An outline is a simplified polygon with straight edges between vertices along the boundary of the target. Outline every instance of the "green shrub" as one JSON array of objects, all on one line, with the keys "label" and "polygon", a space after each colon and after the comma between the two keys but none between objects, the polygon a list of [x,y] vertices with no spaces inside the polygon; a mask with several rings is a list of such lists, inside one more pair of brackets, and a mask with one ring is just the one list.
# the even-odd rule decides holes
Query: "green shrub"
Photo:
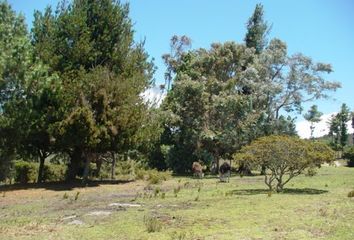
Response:
[{"label": "green shrub", "polygon": [[43,180],[49,182],[58,181],[62,181],[65,179],[66,167],[65,165],[55,164],[47,164],[49,165],[45,165],[43,171]]},{"label": "green shrub", "polygon": [[172,172],[170,171],[159,171],[155,169],[146,170],[140,169],[136,172],[136,179],[148,181],[150,185],[151,184],[158,184],[171,178],[172,174]]},{"label": "green shrub", "polygon": [[346,150],[345,151],[343,155],[343,159],[344,158],[348,160],[348,166],[350,167],[354,167],[354,146],[352,146],[352,147]]},{"label": "green shrub", "polygon": [[30,182],[36,182],[37,177],[38,173],[37,167],[35,163],[28,162],[24,161],[16,161],[15,164],[15,182],[24,184]]}]

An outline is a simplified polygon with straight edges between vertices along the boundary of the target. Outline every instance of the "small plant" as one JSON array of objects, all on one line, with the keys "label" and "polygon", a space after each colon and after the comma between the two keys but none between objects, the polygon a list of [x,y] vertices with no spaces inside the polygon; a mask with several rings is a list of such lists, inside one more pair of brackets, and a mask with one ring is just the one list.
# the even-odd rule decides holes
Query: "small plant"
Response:
[{"label": "small plant", "polygon": [[354,190],[353,190],[349,192],[347,196],[350,198],[354,197]]},{"label": "small plant", "polygon": [[158,195],[161,191],[162,190],[158,187],[157,186],[154,190],[154,197],[157,197]]},{"label": "small plant", "polygon": [[74,199],[76,201],[77,201],[80,194],[80,192],[78,191],[75,196]]},{"label": "small plant", "polygon": [[316,169],[312,168],[310,168],[306,171],[308,172],[304,175],[307,176],[311,177],[316,175],[317,173]]},{"label": "small plant", "polygon": [[67,193],[65,192],[63,196],[63,199],[68,199],[68,197],[69,197]]},{"label": "small plant", "polygon": [[272,196],[272,191],[268,191],[268,195],[267,193],[268,197],[270,197]]},{"label": "small plant", "polygon": [[164,199],[165,199],[165,195],[166,195],[164,191],[161,195],[161,198]]},{"label": "small plant", "polygon": [[182,240],[187,239],[187,233],[185,232],[179,232],[175,231],[170,234],[172,235],[170,235],[172,240]]},{"label": "small plant", "polygon": [[198,192],[199,194],[201,190],[201,186],[199,186],[198,188]]},{"label": "small plant", "polygon": [[162,228],[162,225],[160,220],[155,216],[144,216],[144,223],[146,227],[147,231],[147,232],[151,233],[155,232],[159,232]]},{"label": "small plant", "polygon": [[173,189],[175,197],[177,197],[178,193],[180,192],[181,188],[180,186],[176,186],[178,187],[174,188],[174,191]]},{"label": "small plant", "polygon": [[199,201],[199,195],[197,195],[197,197],[193,200],[195,201]]},{"label": "small plant", "polygon": [[2,197],[5,197],[6,193],[5,190],[2,194]]}]

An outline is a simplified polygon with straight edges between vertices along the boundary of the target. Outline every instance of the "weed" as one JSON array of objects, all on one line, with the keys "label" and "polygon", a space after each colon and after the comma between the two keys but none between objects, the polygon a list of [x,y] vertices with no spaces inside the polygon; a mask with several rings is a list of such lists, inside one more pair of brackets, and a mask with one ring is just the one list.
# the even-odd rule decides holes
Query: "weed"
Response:
[{"label": "weed", "polygon": [[76,201],[77,201],[79,196],[80,192],[78,191],[75,196],[74,199]]},{"label": "weed", "polygon": [[157,197],[158,195],[161,191],[162,190],[158,187],[157,186],[154,190],[154,197]]},{"label": "weed", "polygon": [[193,200],[195,201],[199,201],[199,195],[197,195],[197,197]]},{"label": "weed", "polygon": [[173,232],[172,232],[170,236],[172,240],[182,240],[187,239],[187,233],[185,232],[179,232],[175,231]]},{"label": "weed", "polygon": [[351,198],[354,197],[354,190],[353,190],[349,192],[347,196]]},{"label": "weed", "polygon": [[174,193],[177,194],[180,192],[181,188],[180,186],[176,186],[178,187],[174,188]]},{"label": "weed", "polygon": [[164,199],[165,199],[165,193],[164,191],[161,195],[161,198]]},{"label": "weed", "polygon": [[151,233],[155,232],[159,232],[162,228],[162,224],[156,216],[144,216],[144,223],[147,230],[147,232]]},{"label": "weed", "polygon": [[178,186],[176,187],[175,187],[173,191],[174,191],[174,194],[176,198],[179,192],[180,192],[181,188],[182,187]]},{"label": "weed", "polygon": [[69,197],[67,193],[65,192],[63,196],[63,199],[68,199]]}]

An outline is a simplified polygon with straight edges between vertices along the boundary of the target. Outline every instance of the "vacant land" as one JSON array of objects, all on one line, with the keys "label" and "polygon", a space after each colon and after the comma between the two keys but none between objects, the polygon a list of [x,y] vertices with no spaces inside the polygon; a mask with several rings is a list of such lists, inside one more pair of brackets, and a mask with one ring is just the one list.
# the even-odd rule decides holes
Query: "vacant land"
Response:
[{"label": "vacant land", "polygon": [[106,183],[91,184],[85,188],[72,185],[60,185],[50,184],[37,187],[0,187],[0,239],[160,239],[342,239],[354,239],[354,199],[347,197],[348,192],[354,189],[354,168],[336,167],[322,167],[317,175],[313,177],[300,176],[289,183],[285,192],[281,194],[269,194],[264,185],[262,177],[232,177],[229,183],[219,183],[217,179],[212,177],[201,180],[183,177],[176,177],[159,185],[149,185],[142,181],[112,184]]}]

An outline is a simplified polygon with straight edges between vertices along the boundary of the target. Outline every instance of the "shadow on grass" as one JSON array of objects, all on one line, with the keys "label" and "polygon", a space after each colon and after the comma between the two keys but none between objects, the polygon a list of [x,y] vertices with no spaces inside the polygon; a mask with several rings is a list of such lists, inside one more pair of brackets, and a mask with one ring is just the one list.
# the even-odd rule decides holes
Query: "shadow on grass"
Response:
[{"label": "shadow on grass", "polygon": [[85,183],[79,180],[74,180],[76,181],[68,182],[54,182],[44,183],[36,184],[38,183],[18,184],[6,185],[0,186],[0,192],[5,192],[19,190],[40,189],[44,189],[56,191],[66,191],[71,190],[75,188],[94,187],[96,187],[102,185],[119,184],[123,184],[131,182],[132,181],[112,180],[92,180]]},{"label": "shadow on grass", "polygon": [[[314,195],[323,194],[329,192],[326,190],[315,189],[309,188],[302,188],[304,189],[296,188],[290,188],[292,189],[286,188],[286,190],[285,188],[281,194],[302,195]],[[230,194],[235,195],[251,195],[264,194],[268,194],[270,190],[266,189],[242,189],[240,190],[234,190],[230,191]]]}]

